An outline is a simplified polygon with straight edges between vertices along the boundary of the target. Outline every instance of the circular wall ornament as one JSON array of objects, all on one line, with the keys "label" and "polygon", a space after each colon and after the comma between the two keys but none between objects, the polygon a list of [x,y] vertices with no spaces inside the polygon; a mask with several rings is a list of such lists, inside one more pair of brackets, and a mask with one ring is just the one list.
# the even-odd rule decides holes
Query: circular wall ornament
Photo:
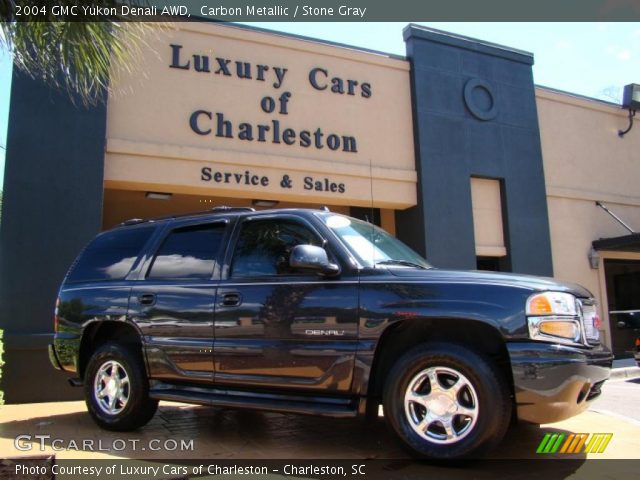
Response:
[{"label": "circular wall ornament", "polygon": [[498,109],[492,87],[486,82],[478,78],[472,78],[465,83],[464,92],[464,100],[467,107],[474,116],[480,120],[486,121],[494,119],[498,113]]}]

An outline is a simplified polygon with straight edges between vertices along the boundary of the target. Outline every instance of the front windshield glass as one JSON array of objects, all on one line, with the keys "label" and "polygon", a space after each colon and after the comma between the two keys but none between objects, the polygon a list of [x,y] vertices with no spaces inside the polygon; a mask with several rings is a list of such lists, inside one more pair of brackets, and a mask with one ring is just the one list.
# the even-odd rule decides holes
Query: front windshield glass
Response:
[{"label": "front windshield glass", "polygon": [[396,267],[431,268],[427,261],[403,243],[380,228],[369,223],[341,215],[330,213],[319,213],[318,215],[325,223],[340,239],[361,264],[368,267],[373,267],[380,265]]}]

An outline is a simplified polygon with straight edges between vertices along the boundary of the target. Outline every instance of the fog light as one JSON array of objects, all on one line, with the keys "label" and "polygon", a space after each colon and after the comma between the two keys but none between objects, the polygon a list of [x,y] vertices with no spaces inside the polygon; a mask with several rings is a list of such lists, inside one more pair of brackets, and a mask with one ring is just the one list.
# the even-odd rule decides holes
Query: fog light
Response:
[{"label": "fog light", "polygon": [[572,321],[559,321],[556,320],[552,321],[542,321],[539,325],[539,331],[543,334],[575,340],[579,334],[579,329],[576,323]]},{"label": "fog light", "polygon": [[530,339],[538,340],[556,342],[574,345],[575,344],[580,344],[581,334],[582,334],[580,325],[578,321],[574,319],[558,317],[528,317]]}]

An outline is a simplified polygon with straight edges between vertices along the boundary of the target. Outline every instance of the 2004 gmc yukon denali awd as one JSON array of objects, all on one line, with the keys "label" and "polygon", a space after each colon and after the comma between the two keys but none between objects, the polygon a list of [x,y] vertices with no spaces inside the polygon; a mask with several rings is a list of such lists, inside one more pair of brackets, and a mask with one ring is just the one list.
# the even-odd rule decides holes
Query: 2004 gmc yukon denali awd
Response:
[{"label": "2004 gmc yukon denali awd", "polygon": [[284,210],[256,212],[242,208],[217,208],[210,212],[148,221],[133,220],[95,237],[72,266],[60,290],[55,317],[55,339],[49,353],[54,366],[77,375],[72,384],[83,385],[90,414],[103,429],[130,430],[143,426],[154,414],[159,400],[340,417],[376,412],[380,402],[391,425],[404,444],[418,456],[443,459],[477,455],[500,442],[515,412],[520,419],[537,423],[555,422],[583,411],[609,376],[612,356],[599,342],[599,321],[591,294],[582,287],[530,276],[432,269],[420,256],[382,230],[370,224],[324,210]]}]

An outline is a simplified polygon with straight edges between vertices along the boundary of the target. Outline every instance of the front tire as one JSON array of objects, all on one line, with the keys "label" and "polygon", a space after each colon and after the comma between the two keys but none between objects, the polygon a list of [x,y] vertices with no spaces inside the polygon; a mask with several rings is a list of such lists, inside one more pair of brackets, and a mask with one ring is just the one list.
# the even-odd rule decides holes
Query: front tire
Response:
[{"label": "front tire", "polygon": [[508,428],[511,418],[512,404],[506,380],[489,360],[474,351],[458,345],[445,343],[426,343],[413,348],[397,360],[388,375],[384,390],[384,402],[385,414],[394,430],[412,454],[422,458],[446,460],[479,456],[499,443]]},{"label": "front tire", "polygon": [[115,343],[105,343],[91,357],[86,368],[84,380],[85,398],[88,410],[95,422],[102,428],[115,431],[129,431],[134,430],[146,424],[153,416],[157,409],[158,401],[150,399],[148,394],[149,388],[145,370],[139,355],[122,345]]}]

